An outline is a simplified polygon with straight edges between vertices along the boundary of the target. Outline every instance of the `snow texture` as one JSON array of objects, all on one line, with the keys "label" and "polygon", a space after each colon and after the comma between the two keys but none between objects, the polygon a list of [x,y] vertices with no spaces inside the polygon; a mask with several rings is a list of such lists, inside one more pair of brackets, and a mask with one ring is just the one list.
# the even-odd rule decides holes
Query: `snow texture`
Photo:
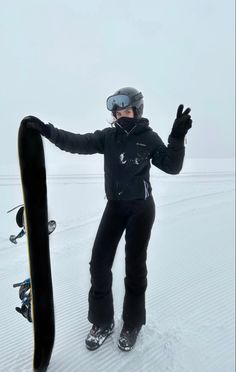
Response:
[{"label": "snow texture", "polygon": [[[103,174],[83,174],[69,173],[48,175],[48,190],[49,218],[57,220],[57,228],[50,238],[50,243],[54,293],[56,325],[56,337],[49,372],[124,372],[234,372],[234,366],[234,171],[215,165],[212,169],[185,170],[179,176],[169,176],[156,170],[152,170],[152,182],[157,214],[148,251],[148,287],[146,299],[147,323],[143,328],[133,351],[125,353],[118,349],[117,342],[122,325],[121,315],[124,290],[124,237],[120,242],[113,269],[114,278],[113,287],[115,306],[115,331],[105,342],[101,348],[93,352],[87,350],[84,341],[91,326],[87,320],[87,296],[90,285],[89,278],[89,263],[93,242],[106,201],[104,195]],[[1,298],[1,324],[0,371],[9,372],[27,372],[32,370],[33,337],[31,325],[13,309],[20,304],[17,289],[12,288],[12,284],[23,280],[28,277],[28,266],[26,242],[25,236],[15,245],[9,241],[9,235],[19,233],[15,221],[15,212],[5,214],[8,209],[22,202],[21,187],[19,177],[1,174],[0,178],[1,194],[0,258]]]}]

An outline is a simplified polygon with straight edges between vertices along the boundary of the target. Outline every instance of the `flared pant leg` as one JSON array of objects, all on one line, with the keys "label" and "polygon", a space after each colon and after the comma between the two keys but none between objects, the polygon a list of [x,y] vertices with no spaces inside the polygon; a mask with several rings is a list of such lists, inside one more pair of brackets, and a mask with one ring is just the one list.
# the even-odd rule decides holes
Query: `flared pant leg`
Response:
[{"label": "flared pant leg", "polygon": [[147,200],[135,202],[126,227],[126,236],[125,234],[126,244],[125,250],[126,256],[126,266],[125,289],[125,295],[123,307],[123,320],[126,325],[131,328],[145,324],[146,320],[145,297],[145,293],[147,286],[147,268],[146,264],[148,243],[151,235],[151,231],[155,218],[155,206],[153,198],[149,197]]},{"label": "flared pant leg", "polygon": [[124,231],[126,222],[119,208],[118,202],[108,201],[101,220],[96,236],[92,252],[92,255],[90,263],[91,285],[89,293],[89,305],[88,320],[92,323],[101,326],[111,323],[114,317],[113,299],[112,290],[112,272],[111,270],[118,244]]}]

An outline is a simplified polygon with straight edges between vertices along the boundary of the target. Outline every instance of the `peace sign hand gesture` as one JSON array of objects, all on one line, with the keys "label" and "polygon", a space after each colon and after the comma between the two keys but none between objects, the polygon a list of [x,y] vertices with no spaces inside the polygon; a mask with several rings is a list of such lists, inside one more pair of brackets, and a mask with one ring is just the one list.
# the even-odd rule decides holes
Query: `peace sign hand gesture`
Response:
[{"label": "peace sign hand gesture", "polygon": [[181,104],[178,108],[176,118],[174,122],[170,136],[175,138],[184,139],[184,138],[188,131],[192,126],[192,122],[191,115],[190,116],[191,109],[189,108],[185,109],[185,111],[183,111],[184,107],[185,106]]}]

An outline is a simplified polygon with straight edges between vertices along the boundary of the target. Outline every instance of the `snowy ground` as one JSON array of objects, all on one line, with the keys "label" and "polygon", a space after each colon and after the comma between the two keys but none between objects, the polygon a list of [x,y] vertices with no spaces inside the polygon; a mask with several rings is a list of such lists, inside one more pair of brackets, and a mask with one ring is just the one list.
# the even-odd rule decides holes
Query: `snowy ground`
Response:
[{"label": "snowy ground", "polygon": [[[124,241],[122,237],[114,265],[114,289],[116,331],[99,350],[92,352],[86,350],[84,340],[90,327],[87,318],[87,295],[89,287],[89,261],[94,238],[106,201],[104,197],[103,177],[98,166],[98,172],[77,175],[66,172],[60,174],[48,175],[48,190],[49,216],[57,220],[57,230],[50,237],[56,320],[56,339],[49,372],[109,372],[234,372],[234,175],[232,167],[226,168],[223,160],[207,170],[202,168],[186,167],[179,176],[169,176],[156,170],[152,171],[153,192],[156,203],[157,216],[154,226],[148,254],[149,284],[147,292],[147,325],[143,328],[135,349],[129,353],[119,351],[116,344],[121,326],[121,314],[124,289],[123,285],[124,269]],[[17,289],[12,289],[12,284],[26,278],[28,271],[27,251],[25,237],[16,245],[11,244],[8,239],[9,235],[19,233],[14,218],[14,212],[6,214],[7,210],[22,202],[20,182],[18,176],[4,175],[3,170],[0,176],[1,200],[0,255],[1,303],[0,314],[1,318],[0,329],[1,334],[0,349],[0,372],[27,372],[32,370],[32,360],[33,344],[32,325],[15,312],[14,307],[19,305]]]}]

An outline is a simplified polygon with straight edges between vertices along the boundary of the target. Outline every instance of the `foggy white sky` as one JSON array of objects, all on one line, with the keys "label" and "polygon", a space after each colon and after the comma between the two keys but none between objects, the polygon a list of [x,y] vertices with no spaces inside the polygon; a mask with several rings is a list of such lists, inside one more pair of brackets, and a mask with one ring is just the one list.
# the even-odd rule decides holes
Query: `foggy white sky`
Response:
[{"label": "foggy white sky", "polygon": [[[87,2],[67,0],[49,1],[15,0],[6,2],[1,0],[0,29],[1,56],[0,61],[1,146],[0,151],[1,164],[17,165],[17,134],[20,121],[25,115],[32,114],[61,128],[79,133],[92,132],[107,126],[110,116],[105,107],[105,99],[121,86],[133,86],[142,91],[145,99],[145,107],[144,116],[150,119],[150,125],[161,136],[165,143],[172,126],[178,104],[183,103],[192,108],[193,128],[189,134],[186,156],[190,158],[197,157],[234,157],[234,1],[204,0],[149,0],[145,1],[123,0],[118,1],[98,0]],[[50,144],[47,148],[50,161],[61,161],[65,153],[60,154]]]}]

